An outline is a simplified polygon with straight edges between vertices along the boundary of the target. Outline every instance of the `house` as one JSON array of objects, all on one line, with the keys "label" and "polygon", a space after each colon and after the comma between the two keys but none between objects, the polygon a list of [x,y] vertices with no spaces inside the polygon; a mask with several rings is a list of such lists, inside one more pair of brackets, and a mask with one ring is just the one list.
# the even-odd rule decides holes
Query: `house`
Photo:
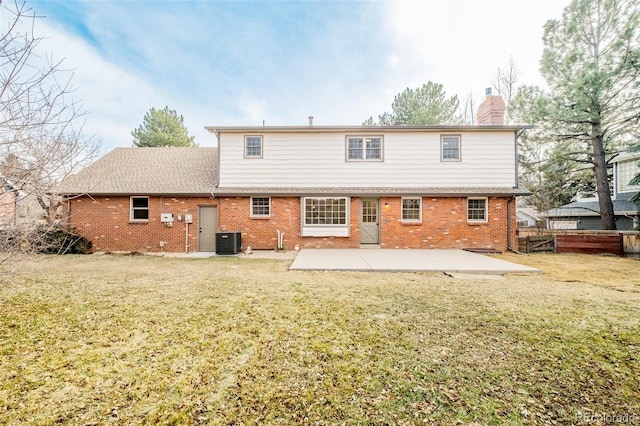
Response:
[{"label": "house", "polygon": [[42,220],[43,216],[43,210],[39,205],[34,195],[29,194],[22,190],[13,182],[7,179],[0,177],[1,184],[0,191],[0,228],[6,228],[27,227],[34,226]]},{"label": "house", "polygon": [[0,189],[0,228],[14,227],[17,217],[16,212],[16,207],[17,199],[19,194],[17,190],[9,181],[3,179],[1,188]]},{"label": "house", "polygon": [[519,228],[538,228],[544,225],[544,220],[540,216],[539,212],[535,208],[522,206],[518,206],[516,212],[517,220],[517,224]]},{"label": "house", "polygon": [[[638,205],[629,201],[640,189],[640,185],[630,185],[629,183],[640,170],[638,166],[640,162],[640,152],[638,153],[623,153],[611,160],[613,167],[613,186],[612,199],[617,230],[631,230],[640,226],[640,214]],[[601,230],[600,210],[597,196],[587,198],[579,198],[570,203],[548,211],[549,225],[551,229]]]},{"label": "house", "polygon": [[505,103],[488,96],[479,116],[486,117],[482,125],[470,126],[314,126],[311,120],[308,126],[211,126],[206,128],[218,139],[218,148],[118,148],[64,182],[59,191],[67,196],[68,225],[92,241],[96,250],[177,251],[213,251],[217,232],[241,233],[242,249],[349,248],[365,246],[387,248],[445,248],[507,250],[516,242],[516,196],[529,194],[517,181],[517,137],[523,126],[504,126],[501,121]]}]

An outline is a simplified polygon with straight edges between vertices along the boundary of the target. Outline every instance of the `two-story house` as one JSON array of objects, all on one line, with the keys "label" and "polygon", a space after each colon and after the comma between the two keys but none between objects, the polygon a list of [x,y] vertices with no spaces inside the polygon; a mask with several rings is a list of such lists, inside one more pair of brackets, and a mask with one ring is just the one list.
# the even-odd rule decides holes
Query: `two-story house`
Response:
[{"label": "two-story house", "polygon": [[[630,185],[631,180],[640,170],[640,152],[631,153],[627,152],[616,156],[611,161],[613,168],[613,187],[612,200],[617,230],[632,230],[640,226],[640,213],[638,205],[632,203],[628,200],[640,191],[640,185]],[[598,230],[602,229],[601,224],[600,209],[597,197],[579,198],[574,201],[547,212],[550,228],[557,229]]]},{"label": "two-story house", "polygon": [[218,184],[213,192],[220,202],[219,223],[222,229],[242,232],[244,243],[258,249],[274,248],[278,231],[284,232],[285,247],[358,247],[365,245],[399,248],[492,248],[504,250],[515,240],[515,196],[525,193],[518,185],[516,169],[516,133],[522,128],[505,126],[446,127],[403,126],[387,127],[335,126],[309,126],[305,127],[208,127],[218,138]]},{"label": "two-story house", "polygon": [[309,126],[211,126],[206,128],[218,139],[218,148],[118,148],[63,183],[60,191],[68,196],[68,225],[92,241],[97,250],[180,251],[214,251],[216,232],[241,232],[243,248],[263,249],[286,248],[348,248],[366,246],[386,248],[454,248],[506,250],[515,244],[516,220],[515,198],[528,192],[518,185],[517,160],[517,136],[523,127],[500,125],[504,106],[498,96],[488,96],[479,114],[486,124],[474,126],[314,126],[310,120]]}]

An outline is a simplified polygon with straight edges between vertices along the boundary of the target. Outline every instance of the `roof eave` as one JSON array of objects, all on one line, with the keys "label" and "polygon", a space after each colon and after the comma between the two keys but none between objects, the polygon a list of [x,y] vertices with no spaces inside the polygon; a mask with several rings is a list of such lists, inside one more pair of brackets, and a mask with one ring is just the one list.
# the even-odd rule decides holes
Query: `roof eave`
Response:
[{"label": "roof eave", "polygon": [[524,196],[532,194],[528,191],[517,188],[502,189],[496,188],[470,188],[461,190],[454,188],[449,189],[407,188],[302,188],[295,189],[284,188],[218,188],[212,192],[215,197],[232,197],[236,196],[243,197],[254,195],[285,196],[295,197],[308,196],[356,196],[379,197],[417,196],[424,197],[455,197],[476,196],[501,197]]},{"label": "roof eave", "polygon": [[205,126],[206,130],[216,135],[223,133],[341,133],[348,132],[367,133],[371,134],[389,132],[397,133],[410,132],[467,132],[471,131],[476,132],[516,131],[533,128],[531,125],[450,125],[428,126],[411,126],[407,125],[395,126],[314,126]]},{"label": "roof eave", "polygon": [[207,192],[199,192],[189,193],[183,192],[163,193],[139,191],[140,192],[64,192],[60,192],[59,195],[66,198],[86,196],[95,197],[118,197],[141,196],[164,197],[212,197],[211,191]]}]

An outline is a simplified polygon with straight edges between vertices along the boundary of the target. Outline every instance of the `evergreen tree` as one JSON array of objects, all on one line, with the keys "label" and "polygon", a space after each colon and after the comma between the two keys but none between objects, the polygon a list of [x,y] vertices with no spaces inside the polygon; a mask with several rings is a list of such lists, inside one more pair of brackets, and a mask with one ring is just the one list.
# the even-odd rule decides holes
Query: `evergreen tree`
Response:
[{"label": "evergreen tree", "polygon": [[544,113],[550,128],[549,138],[568,147],[565,152],[588,158],[593,168],[603,229],[616,229],[607,168],[607,162],[614,153],[637,136],[640,118],[640,4],[637,0],[573,0],[565,9],[561,20],[551,20],[546,23],[543,39],[545,46],[541,63],[541,71],[547,82],[550,90]]},{"label": "evergreen tree", "polygon": [[[628,184],[631,185],[640,185],[640,170],[638,172],[632,179]],[[634,195],[630,200],[633,204],[634,202],[640,209],[640,191]],[[632,152],[636,152],[640,151],[640,143],[639,143],[635,145],[629,150]],[[640,160],[636,165],[640,168]]]},{"label": "evergreen tree", "polygon": [[[459,108],[459,102],[457,96],[447,97],[442,85],[428,81],[421,87],[414,89],[407,88],[401,93],[395,96],[392,106],[392,112],[386,112],[378,116],[378,125],[426,125],[457,124],[461,121],[457,115]],[[374,119],[370,117],[362,125],[375,125]]]},{"label": "evergreen tree", "polygon": [[534,127],[521,134],[518,140],[520,175],[523,185],[533,193],[526,202],[541,212],[567,204],[578,192],[594,192],[594,184],[593,171],[589,156],[579,144],[566,141],[555,141],[551,135],[555,129],[550,125],[552,121],[544,114],[548,109],[549,98],[540,88],[533,86],[521,86],[508,106],[509,114],[516,123],[535,123]]},{"label": "evergreen tree", "polygon": [[194,136],[189,136],[188,132],[184,124],[184,120],[183,116],[179,116],[175,110],[170,110],[166,107],[160,111],[152,107],[145,115],[143,119],[143,124],[131,132],[133,139],[133,147],[154,147],[167,146],[190,147],[197,146],[194,142]]}]

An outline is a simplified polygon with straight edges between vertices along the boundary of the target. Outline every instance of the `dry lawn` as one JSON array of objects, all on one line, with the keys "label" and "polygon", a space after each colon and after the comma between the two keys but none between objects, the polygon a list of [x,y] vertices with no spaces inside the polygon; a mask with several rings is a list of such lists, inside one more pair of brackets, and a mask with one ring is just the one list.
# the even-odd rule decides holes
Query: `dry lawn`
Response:
[{"label": "dry lawn", "polygon": [[640,264],[637,260],[583,255],[503,255],[499,257],[544,269],[543,275],[456,279],[440,274],[327,272],[288,272],[289,261],[239,258],[191,259],[105,255],[48,257],[24,264],[18,274],[7,276],[0,286],[0,424],[372,424],[580,424],[579,415],[636,413],[640,422]]}]

